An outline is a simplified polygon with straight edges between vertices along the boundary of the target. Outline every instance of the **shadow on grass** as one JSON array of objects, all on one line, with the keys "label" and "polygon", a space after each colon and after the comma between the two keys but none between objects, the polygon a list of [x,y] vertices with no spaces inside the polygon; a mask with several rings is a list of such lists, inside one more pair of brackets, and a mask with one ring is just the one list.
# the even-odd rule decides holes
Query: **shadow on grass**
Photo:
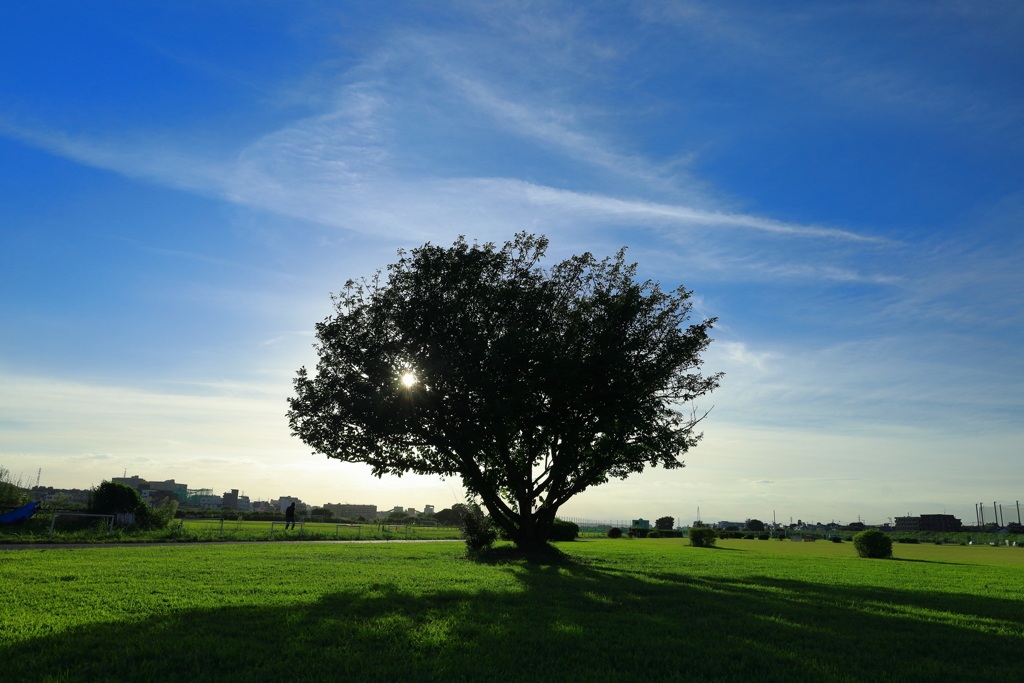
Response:
[{"label": "shadow on grass", "polygon": [[420,681],[598,681],[969,681],[1013,680],[1024,635],[1024,617],[1020,601],[963,595],[842,586],[760,577],[733,580],[651,572],[620,572],[601,565],[559,561],[497,564],[490,570],[514,576],[517,590],[465,588],[451,580],[430,592],[411,594],[385,582],[325,595],[311,602],[272,607],[250,606],[195,609],[128,622],[103,623],[0,647],[4,681],[324,681],[395,682]]}]

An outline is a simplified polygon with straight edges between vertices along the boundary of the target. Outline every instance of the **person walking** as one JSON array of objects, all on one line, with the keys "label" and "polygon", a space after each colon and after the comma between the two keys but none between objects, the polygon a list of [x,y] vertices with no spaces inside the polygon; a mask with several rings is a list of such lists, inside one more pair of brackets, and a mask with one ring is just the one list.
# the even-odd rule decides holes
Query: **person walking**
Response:
[{"label": "person walking", "polygon": [[295,522],[295,502],[293,501],[286,509],[285,514],[286,520],[286,524],[285,528],[286,530],[290,527],[294,530]]}]

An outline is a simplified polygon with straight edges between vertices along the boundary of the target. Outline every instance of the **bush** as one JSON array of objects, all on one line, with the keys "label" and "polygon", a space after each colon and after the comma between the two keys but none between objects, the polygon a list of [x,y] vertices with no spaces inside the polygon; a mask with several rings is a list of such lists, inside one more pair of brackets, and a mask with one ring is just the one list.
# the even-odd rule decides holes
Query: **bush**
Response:
[{"label": "bush", "polygon": [[[168,497],[163,500],[160,506],[153,509],[150,517],[153,528],[160,529],[166,529],[175,518],[178,506],[178,501]],[[241,518],[241,514],[235,517]]]},{"label": "bush", "polygon": [[689,536],[690,540],[690,545],[696,547],[712,547],[716,544],[717,534],[715,530],[706,527],[691,529]]},{"label": "bush", "polygon": [[747,540],[751,540],[755,539],[755,535],[751,533],[743,535],[745,536],[742,537]]},{"label": "bush", "polygon": [[556,518],[552,526],[549,536],[549,540],[558,542],[565,541],[572,541],[576,539],[579,532],[579,528],[577,524],[570,522],[561,520]]},{"label": "bush", "polygon": [[880,531],[871,529],[859,533],[854,536],[853,541],[859,556],[865,558],[869,558],[884,559],[892,557],[892,541],[887,535]]},{"label": "bush", "polygon": [[757,536],[758,540],[769,540],[770,538],[770,534],[768,533],[762,533]]},{"label": "bush", "polygon": [[834,543],[841,543],[843,542],[842,538],[841,538],[837,536],[833,536],[830,540]]},{"label": "bush", "polygon": [[140,494],[134,489],[122,483],[105,481],[89,493],[89,510],[96,514],[117,514],[130,513],[135,515],[135,523],[139,526],[148,526],[149,509],[142,500]]},{"label": "bush", "polygon": [[777,540],[787,540],[788,536],[788,535],[784,533],[781,533],[777,536]]},{"label": "bush", "polygon": [[650,530],[647,534],[646,538],[661,538],[661,534],[658,530],[654,529],[656,530]]},{"label": "bush", "polygon": [[901,538],[896,541],[900,543],[913,544],[919,544],[919,539],[915,538]]},{"label": "bush", "polygon": [[611,527],[607,532],[608,538],[615,539],[621,538],[623,534],[622,529],[617,527]]},{"label": "bush", "polygon": [[15,478],[10,471],[0,465],[0,506],[16,508],[21,506],[29,502],[28,488],[24,486],[20,476]]},{"label": "bush", "polygon": [[493,528],[489,519],[485,516],[478,505],[468,506],[463,515],[461,528],[466,538],[466,544],[469,551],[474,552],[479,552],[491,546],[497,538],[497,533]]}]

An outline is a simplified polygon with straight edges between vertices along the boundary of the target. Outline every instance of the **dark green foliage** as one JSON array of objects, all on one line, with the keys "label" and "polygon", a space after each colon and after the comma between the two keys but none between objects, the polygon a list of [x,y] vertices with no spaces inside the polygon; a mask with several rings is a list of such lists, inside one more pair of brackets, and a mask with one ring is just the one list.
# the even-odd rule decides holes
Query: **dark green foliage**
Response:
[{"label": "dark green foliage", "polygon": [[896,539],[896,542],[900,543],[909,544],[919,544],[919,539],[910,537],[900,538]]},{"label": "dark green foliage", "polygon": [[788,535],[784,533],[779,533],[778,537],[777,535],[777,540],[784,540],[788,539]]},{"label": "dark green foliage", "polygon": [[769,540],[771,536],[770,535],[770,534],[766,532],[762,533],[757,536],[758,540]]},{"label": "dark green foliage", "polygon": [[757,519],[751,519],[746,523],[746,528],[751,531],[760,532],[765,530],[765,524],[761,521]]},{"label": "dark green foliage", "polygon": [[659,530],[672,530],[674,523],[674,518],[670,516],[665,516],[655,520],[655,528]]},{"label": "dark green foliage", "polygon": [[743,538],[747,540],[752,540],[756,538],[754,534],[750,533],[751,534],[747,534],[743,535]]},{"label": "dark green foliage", "polygon": [[732,532],[739,531],[739,527],[734,525],[728,525],[730,526],[726,526],[724,530],[727,531]]},{"label": "dark green foliage", "polygon": [[617,539],[622,537],[623,533],[621,528],[617,527],[611,527],[607,533],[607,537],[611,539]]},{"label": "dark green foliage", "polygon": [[841,538],[837,536],[833,536],[832,538],[831,536],[831,542],[836,543],[841,543],[843,542],[842,538]]},{"label": "dark green foliage", "polygon": [[681,457],[702,438],[695,428],[702,417],[677,409],[717,388],[720,375],[701,376],[701,353],[708,347],[713,319],[687,325],[692,310],[691,293],[681,287],[665,293],[656,282],[635,280],[636,267],[625,262],[624,252],[599,262],[589,252],[543,269],[539,265],[549,244],[546,238],[521,233],[503,246],[470,244],[461,238],[450,248],[424,244],[388,267],[386,276],[372,281],[349,281],[334,299],[335,315],[316,325],[319,359],[315,374],[299,369],[288,415],[292,433],[329,459],[370,464],[374,475],[414,473],[459,476],[469,493],[480,498],[494,523],[520,546],[545,544],[558,509],[575,495],[614,478],[622,479],[656,465],[672,470],[684,466]]},{"label": "dark green foliage", "polygon": [[5,507],[19,507],[29,502],[28,490],[22,485],[22,481],[20,477],[16,477],[8,470],[0,465],[0,506]]},{"label": "dark green foliage", "polygon": [[98,514],[113,514],[126,513],[145,514],[147,509],[138,492],[132,488],[122,483],[106,481],[91,491],[89,497],[89,508],[91,512]]},{"label": "dark green foliage", "polygon": [[491,546],[497,538],[497,533],[490,521],[483,513],[478,505],[466,506],[466,511],[463,516],[461,528],[464,534],[467,547],[471,552],[479,552]]},{"label": "dark green foliage", "polygon": [[892,541],[887,535],[880,531],[872,529],[861,532],[855,535],[853,541],[859,556],[863,558],[869,558],[884,559],[892,557]]},{"label": "dark green foliage", "polygon": [[178,506],[178,501],[167,496],[160,505],[152,510],[148,518],[149,526],[154,529],[166,529],[175,518]]},{"label": "dark green foliage", "polygon": [[435,517],[440,524],[448,526],[461,526],[462,519],[468,508],[462,504],[455,504],[450,508],[444,509],[435,513]]},{"label": "dark green foliage", "polygon": [[718,535],[716,530],[706,527],[697,528],[691,529],[689,535],[690,545],[696,547],[714,547]]},{"label": "dark green foliage", "polygon": [[647,534],[647,538],[661,538],[662,536],[660,532],[656,529],[654,530],[650,530]]},{"label": "dark green foliage", "polygon": [[572,541],[576,539],[579,533],[579,526],[571,522],[558,519],[555,519],[551,529],[549,540],[555,542]]}]

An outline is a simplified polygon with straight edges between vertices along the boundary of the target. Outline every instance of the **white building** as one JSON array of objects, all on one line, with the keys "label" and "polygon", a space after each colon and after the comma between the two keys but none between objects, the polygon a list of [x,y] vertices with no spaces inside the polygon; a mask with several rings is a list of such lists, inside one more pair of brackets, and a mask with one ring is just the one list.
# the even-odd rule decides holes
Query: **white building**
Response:
[{"label": "white building", "polygon": [[433,515],[435,510],[434,505],[424,505],[423,515]]},{"label": "white building", "polygon": [[294,502],[296,511],[307,509],[307,505],[298,498],[289,496],[283,496],[274,502],[277,506],[279,512],[284,513],[289,506]]}]

